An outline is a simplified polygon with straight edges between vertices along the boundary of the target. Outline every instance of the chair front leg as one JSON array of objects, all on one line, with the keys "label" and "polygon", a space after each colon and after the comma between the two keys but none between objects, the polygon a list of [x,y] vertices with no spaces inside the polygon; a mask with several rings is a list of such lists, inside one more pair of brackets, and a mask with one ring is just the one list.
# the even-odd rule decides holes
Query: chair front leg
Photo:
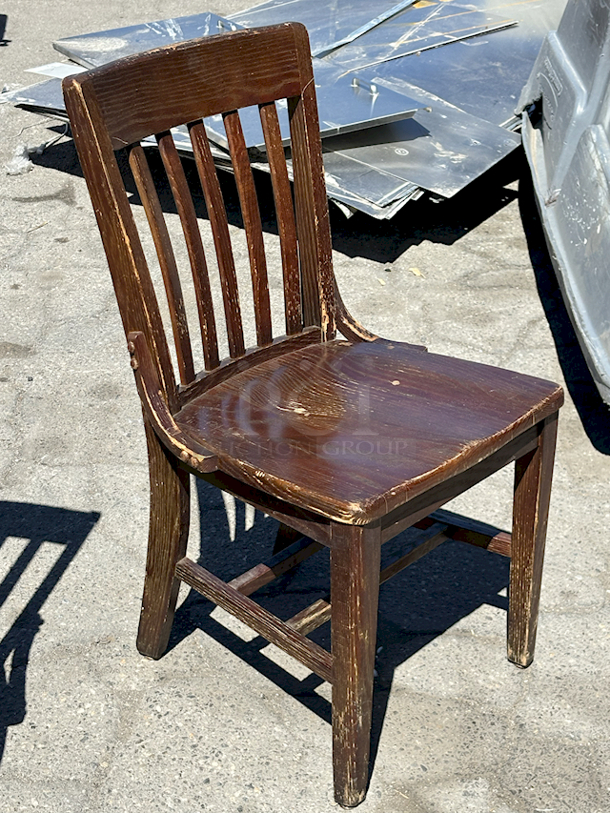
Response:
[{"label": "chair front leg", "polygon": [[334,785],[336,802],[345,807],[354,807],[365,799],[368,783],[374,670],[379,584],[381,535],[379,528],[370,529],[333,523],[331,539],[331,627],[333,666],[332,709]]},{"label": "chair front leg", "polygon": [[150,501],[149,537],[145,580],[137,642],[137,648],[141,654],[156,659],[160,658],[166,649],[173,621],[180,582],[174,575],[175,564],[185,556],[189,528],[190,510],[190,475],[178,466],[178,461],[164,446],[145,419],[149,459]]},{"label": "chair front leg", "polygon": [[508,660],[523,668],[529,666],[533,659],[536,639],[541,581],[557,430],[557,413],[544,420],[537,448],[516,461],[510,575],[508,625]]}]

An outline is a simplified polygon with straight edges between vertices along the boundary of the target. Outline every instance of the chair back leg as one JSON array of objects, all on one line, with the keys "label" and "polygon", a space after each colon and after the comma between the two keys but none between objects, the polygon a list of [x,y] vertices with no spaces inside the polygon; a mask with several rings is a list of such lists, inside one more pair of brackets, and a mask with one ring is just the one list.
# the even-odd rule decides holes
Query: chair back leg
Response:
[{"label": "chair back leg", "polygon": [[189,529],[190,509],[190,475],[178,466],[177,460],[165,448],[146,420],[145,422],[149,461],[150,493],[150,508],[149,537],[145,579],[140,620],[137,641],[137,648],[141,654],[156,659],[162,656],[169,640],[180,583],[174,574],[176,563],[185,556]]},{"label": "chair back leg", "polygon": [[516,461],[510,575],[508,625],[508,660],[523,668],[529,666],[533,659],[536,639],[541,581],[553,468],[557,429],[557,413],[544,420],[537,448]]},{"label": "chair back leg", "polygon": [[336,802],[345,807],[357,806],[365,798],[368,782],[373,688],[379,585],[381,535],[380,528],[368,529],[355,526],[333,524],[331,536],[331,631],[333,666],[332,709],[334,785]]}]

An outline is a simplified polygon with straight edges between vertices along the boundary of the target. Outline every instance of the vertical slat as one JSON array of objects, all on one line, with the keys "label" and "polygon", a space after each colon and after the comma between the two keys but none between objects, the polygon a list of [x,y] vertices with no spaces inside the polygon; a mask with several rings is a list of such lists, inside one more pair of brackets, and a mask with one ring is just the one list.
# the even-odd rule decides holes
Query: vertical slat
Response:
[{"label": "vertical slat", "polygon": [[324,181],[322,155],[313,71],[309,54],[309,44],[306,29],[294,29],[301,75],[305,83],[301,95],[289,98],[288,102],[291,136],[298,240],[303,296],[303,319],[305,325],[317,324],[321,326],[323,341],[335,337],[335,320],[334,307],[335,285],[333,273],[328,203]]},{"label": "vertical slat", "polygon": [[194,380],[195,374],[188,326],[179,276],[170,237],[150,170],[144,151],[140,145],[134,145],[129,152],[129,162],[134,178],[147,218],[157,253],[166,291],[172,325],[181,384],[187,384]]},{"label": "vertical slat", "polygon": [[381,529],[333,524],[331,528],[331,628],[333,671],[332,711],[334,780],[335,800],[344,807],[354,807],[364,799],[367,787],[372,713],[373,684],[380,568]]},{"label": "vertical slat", "polygon": [[285,318],[287,336],[301,331],[303,326],[302,318],[300,280],[299,273],[297,239],[293,202],[276,106],[272,103],[258,105],[271,175],[277,221],[279,234],[284,286]]},{"label": "vertical slat", "polygon": [[224,202],[205,129],[201,120],[188,125],[197,168],[205,198],[214,240],[221,283],[227,328],[229,351],[232,358],[242,356],[245,352],[237,279]]},{"label": "vertical slat", "polygon": [[250,262],[257,340],[258,346],[264,346],[272,342],[271,313],[266,262],[260,213],[252,171],[238,112],[234,110],[223,114],[223,118],[242,212]]},{"label": "vertical slat", "polygon": [[219,365],[218,344],[211,292],[206,260],[193,201],[177,150],[170,132],[157,134],[157,141],[181,222],[190,261],[195,289],[203,343],[204,358],[206,369],[213,369]]},{"label": "vertical slat", "polygon": [[515,462],[515,485],[509,595],[508,630],[508,659],[517,665],[525,668],[533,661],[536,639],[540,592],[557,430],[557,412],[545,420],[537,448]]}]

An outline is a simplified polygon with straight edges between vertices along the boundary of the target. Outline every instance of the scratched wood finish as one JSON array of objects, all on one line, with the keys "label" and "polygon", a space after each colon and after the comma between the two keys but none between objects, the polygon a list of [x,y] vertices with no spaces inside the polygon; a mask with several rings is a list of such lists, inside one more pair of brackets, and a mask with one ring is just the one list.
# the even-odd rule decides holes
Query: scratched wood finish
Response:
[{"label": "scratched wood finish", "polygon": [[175,565],[185,555],[189,528],[190,508],[190,484],[188,475],[177,467],[177,462],[162,445],[152,428],[145,422],[149,459],[150,502],[149,539],[146,566],[146,571],[137,643],[137,648],[142,654],[155,659],[160,658],[166,649],[172,625],[179,588],[179,580],[175,576]]},{"label": "scratched wood finish", "polygon": [[335,796],[338,803],[352,808],[364,799],[367,786],[373,692],[373,679],[376,639],[381,538],[379,528],[365,529],[355,526],[332,524],[331,570],[331,633],[333,669],[332,707],[333,753]]},{"label": "scratched wood finish", "polygon": [[441,509],[431,514],[426,521],[419,523],[416,527],[425,528],[431,523],[438,522],[446,524],[447,528],[446,532],[447,538],[467,543],[510,558],[512,538],[511,533],[499,530],[480,521],[470,519],[446,510]]},{"label": "scratched wood finish", "polygon": [[286,334],[290,335],[297,333],[302,329],[301,290],[299,271],[297,232],[292,201],[292,195],[276,107],[274,103],[259,105],[259,112],[264,136],[272,183],[279,232],[284,288]]},{"label": "scratched wood finish", "polygon": [[271,312],[266,262],[261,219],[252,170],[238,112],[230,111],[223,114],[223,118],[241,207],[250,262],[254,305],[257,342],[259,346],[268,345],[272,339]]},{"label": "scratched wood finish", "polygon": [[190,384],[180,387],[178,391],[178,399],[181,405],[185,405],[199,395],[236,374],[272,358],[292,352],[310,344],[318,344],[321,340],[320,329],[316,326],[312,326],[295,335],[276,337],[271,344],[261,347],[248,348],[243,355],[237,358],[223,359],[218,368],[211,371],[201,371]]},{"label": "scratched wood finish", "polygon": [[267,563],[260,563],[245,573],[227,583],[244,595],[249,595],[277,578],[322,549],[322,544],[301,537],[290,545],[280,551]]},{"label": "scratched wood finish", "polygon": [[[395,560],[380,572],[379,581],[380,585],[392,578],[404,569],[422,558],[449,538],[446,532],[448,527],[432,521],[428,528],[441,528],[421,542],[412,550]],[[290,618],[286,623],[303,634],[308,634],[331,619],[330,595],[315,602]]]},{"label": "scratched wood finish", "polygon": [[202,122],[189,123],[189,130],[194,156],[206,203],[214,240],[219,268],[229,345],[230,356],[233,358],[242,356],[245,351],[243,331],[236,272],[225,207],[209,144]]},{"label": "scratched wood finish", "polygon": [[[78,82],[94,87],[96,106],[104,120],[115,150],[137,142],[146,136],[225,111],[298,96],[311,77],[311,59],[301,44],[307,40],[306,30],[291,23],[272,28],[242,31],[196,41],[180,43],[122,59],[118,70],[114,64],[100,67],[86,80]],[[301,57],[295,61],[295,51]]]},{"label": "scratched wood finish", "polygon": [[270,360],[233,377],[189,402],[175,417],[179,427],[217,453],[222,470],[288,501],[313,509],[335,521],[366,525],[433,487],[485,459],[558,408],[562,395],[558,385],[483,365],[375,342],[350,343],[337,341],[308,347]]},{"label": "scratched wood finish", "polygon": [[547,419],[541,432],[537,449],[517,461],[515,468],[515,489],[511,551],[511,567],[509,593],[508,634],[508,659],[524,668],[530,665],[533,659],[536,640],[540,592],[557,429],[557,414]]},{"label": "scratched wood finish", "polygon": [[201,235],[193,201],[178,152],[170,132],[165,132],[157,135],[159,149],[180,219],[190,262],[197,300],[206,369],[213,369],[219,365],[219,355],[215,319],[212,303],[209,277],[206,258]]},{"label": "scratched wood finish", "polygon": [[106,124],[97,105],[92,86],[78,83],[64,83],[64,95],[71,122],[73,136],[93,206],[111,274],[125,333],[142,332],[149,347],[162,392],[170,409],[175,409],[178,389],[175,380],[167,341],[147,263],[109,136]]},{"label": "scratched wood finish", "polygon": [[144,151],[140,145],[133,145],[129,152],[129,163],[147,218],[159,260],[164,282],[168,302],[181,383],[185,385],[191,383],[195,377],[195,373],[190,338],[179,273],[169,234],[157,192]]},{"label": "scratched wood finish", "polygon": [[290,654],[325,680],[332,683],[332,658],[330,653],[289,627],[272,614],[250,599],[231,587],[208,571],[187,558],[183,558],[176,564],[176,575],[199,592],[248,625],[258,633]]},{"label": "scratched wood finish", "polygon": [[[312,68],[306,28],[296,23],[188,41],[131,57],[67,79],[63,87],[73,133],[108,260],[144,414],[149,454],[151,501],[147,569],[137,648],[149,657],[160,657],[167,644],[180,580],[185,581],[333,684],[333,756],[336,801],[347,807],[359,804],[367,792],[378,585],[448,537],[512,556],[508,636],[509,658],[522,667],[531,662],[534,649],[557,415],[563,396],[560,388],[550,382],[426,352],[426,348],[384,340],[362,326],[347,310],[334,280],[328,211]],[[278,555],[226,584],[185,557],[191,473],[259,508],[282,523]],[[246,106],[258,106],[267,151],[277,219],[284,288],[285,337],[273,337],[265,248],[254,183],[237,111]],[[252,282],[257,348],[246,348],[231,231],[202,118],[223,114],[242,214]],[[331,594],[284,622],[247,597],[323,546],[331,550]],[[145,154],[137,142],[155,134],[183,230],[196,294],[205,370],[194,370],[192,344],[196,326],[187,324],[179,268]],[[471,523],[438,509],[455,496],[516,460],[513,536]],[[221,358],[207,266],[208,240],[203,240],[188,184],[170,129],[187,125],[205,200],[222,292],[230,358]],[[114,151],[125,147],[157,252],[169,307],[178,381],[149,269]],[[431,532],[432,538],[379,572],[379,545],[414,524]],[[290,186],[276,107],[284,99],[289,115],[294,184]],[[332,655],[304,636],[331,617]],[[299,533],[314,541],[293,541]]]},{"label": "scratched wood finish", "polygon": [[[380,584],[384,583],[395,575],[421,558],[447,540],[460,541],[510,558],[511,546],[511,534],[497,529],[478,521],[467,518],[449,511],[439,510],[412,526],[428,532],[426,538],[417,541],[416,547],[387,566],[380,573]],[[282,547],[270,561],[259,564],[229,582],[230,586],[245,595],[249,595],[288,571],[322,548],[321,544],[309,541],[298,532],[285,526],[279,526],[282,536],[296,541]],[[331,619],[330,594],[305,608],[286,621],[287,625],[306,635]]]},{"label": "scratched wood finish", "polygon": [[[397,559],[381,571],[379,577],[379,585],[384,583],[440,545],[444,541],[449,538],[446,534],[447,526],[439,526],[442,528],[419,544],[412,550]],[[332,609],[329,595],[326,598],[320,599],[293,616],[286,622],[288,626],[306,635],[331,619]],[[432,523],[431,527],[438,526],[438,523]]]}]

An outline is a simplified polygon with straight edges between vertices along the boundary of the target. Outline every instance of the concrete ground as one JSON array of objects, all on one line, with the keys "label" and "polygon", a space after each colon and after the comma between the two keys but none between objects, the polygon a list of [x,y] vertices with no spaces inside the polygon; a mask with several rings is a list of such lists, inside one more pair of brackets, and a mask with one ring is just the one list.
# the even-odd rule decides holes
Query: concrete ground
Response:
[{"label": "concrete ground", "polygon": [[[147,533],[147,468],[141,418],[111,285],[91,207],[71,142],[65,138],[36,158],[34,171],[12,178],[0,171],[0,501],[0,664],[0,811],[113,812],[323,813],[337,808],[332,803],[328,687],[285,659],[203,600],[183,592],[169,652],[158,662],[145,660],[134,649]],[[383,589],[380,617],[373,774],[363,813],[604,813],[610,810],[609,594],[607,532],[610,503],[610,421],[586,372],[554,281],[521,160],[516,156],[448,204],[411,204],[388,225],[333,212],[336,272],[349,307],[362,322],[388,337],[424,343],[434,350],[566,382],[568,393],[561,420],[536,661],[526,672],[514,668],[505,658],[507,561],[495,555],[448,542]],[[0,85],[21,86],[36,80],[23,69],[54,60],[53,38],[204,10],[230,14],[248,0],[196,3],[191,0],[86,3],[5,1],[6,28],[0,35]],[[240,572],[269,551],[274,530],[271,519],[251,515],[207,487],[197,491],[190,550],[224,577]],[[450,508],[510,528],[511,472],[506,470],[457,500]],[[0,104],[0,166],[20,143],[34,145],[50,139],[55,122]],[[284,614],[324,591],[326,562],[313,559],[285,584],[286,600],[274,589],[263,590],[262,601]],[[272,264],[272,286],[278,290],[278,263]],[[271,250],[277,241],[271,227],[266,237]]]}]

